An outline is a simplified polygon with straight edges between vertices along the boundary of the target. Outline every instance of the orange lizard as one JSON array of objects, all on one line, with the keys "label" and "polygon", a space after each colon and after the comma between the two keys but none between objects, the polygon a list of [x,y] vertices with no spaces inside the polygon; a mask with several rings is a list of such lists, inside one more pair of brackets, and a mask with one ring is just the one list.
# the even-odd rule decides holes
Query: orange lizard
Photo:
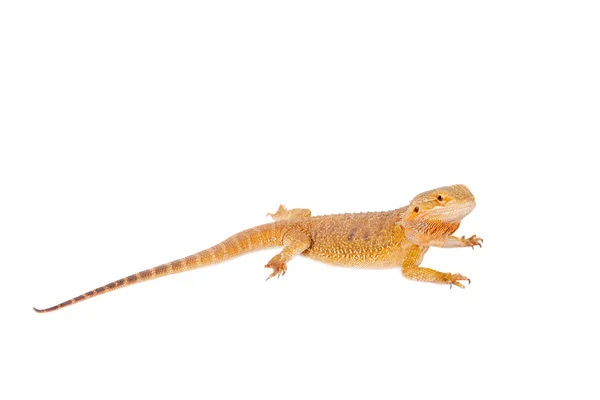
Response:
[{"label": "orange lizard", "polygon": [[154,267],[115,281],[49,308],[33,310],[40,313],[50,312],[123,287],[169,275],[215,264],[254,250],[271,247],[282,246],[282,251],[273,257],[265,267],[273,270],[266,280],[284,275],[287,270],[287,264],[294,256],[301,255],[339,266],[377,269],[382,268],[401,268],[403,276],[413,280],[465,287],[460,281],[471,281],[461,274],[446,273],[419,266],[430,246],[450,248],[481,246],[483,240],[475,235],[468,238],[451,236],[459,227],[461,220],[475,208],[475,198],[465,185],[453,185],[424,192],[416,196],[409,205],[392,211],[312,216],[309,209],[287,209],[281,205],[275,214],[266,214],[276,221],[237,233],[217,245],[184,258]]}]

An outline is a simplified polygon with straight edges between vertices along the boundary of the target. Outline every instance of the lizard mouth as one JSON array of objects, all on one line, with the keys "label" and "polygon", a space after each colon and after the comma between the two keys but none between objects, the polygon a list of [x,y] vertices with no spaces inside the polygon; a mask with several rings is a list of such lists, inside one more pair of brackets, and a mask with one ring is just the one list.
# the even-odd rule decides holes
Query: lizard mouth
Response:
[{"label": "lizard mouth", "polygon": [[444,222],[457,222],[461,220],[470,213],[472,212],[475,207],[475,202],[466,204],[451,206],[435,207],[429,211],[430,216],[440,220]]}]

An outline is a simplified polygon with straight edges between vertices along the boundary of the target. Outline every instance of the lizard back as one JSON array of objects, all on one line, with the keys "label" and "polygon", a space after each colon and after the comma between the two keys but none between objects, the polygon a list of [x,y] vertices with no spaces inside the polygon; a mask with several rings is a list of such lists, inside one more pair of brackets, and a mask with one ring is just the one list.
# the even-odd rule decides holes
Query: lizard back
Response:
[{"label": "lizard back", "polygon": [[340,214],[312,217],[308,222],[312,245],[303,252],[304,256],[329,263],[346,266],[363,266],[367,264],[375,268],[386,268],[398,266],[396,261],[400,250],[406,242],[403,227],[397,224],[406,209],[405,207],[393,211],[346,214]]}]

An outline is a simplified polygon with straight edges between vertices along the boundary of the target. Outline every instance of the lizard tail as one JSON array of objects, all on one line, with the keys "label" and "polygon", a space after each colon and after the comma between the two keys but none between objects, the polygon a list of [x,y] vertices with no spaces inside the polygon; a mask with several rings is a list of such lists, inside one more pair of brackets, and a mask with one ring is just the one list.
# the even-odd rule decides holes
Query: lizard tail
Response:
[{"label": "lizard tail", "polygon": [[238,233],[212,247],[192,255],[145,270],[107,284],[49,308],[43,309],[32,308],[38,313],[46,313],[60,309],[117,289],[169,275],[191,270],[222,262],[248,252],[258,249],[283,245],[284,224],[275,222],[246,230]]}]

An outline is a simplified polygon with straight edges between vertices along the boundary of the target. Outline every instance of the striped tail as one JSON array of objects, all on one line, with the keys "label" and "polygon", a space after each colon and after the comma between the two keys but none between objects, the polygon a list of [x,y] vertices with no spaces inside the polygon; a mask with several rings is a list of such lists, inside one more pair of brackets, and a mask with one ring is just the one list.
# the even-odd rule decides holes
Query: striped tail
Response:
[{"label": "striped tail", "polygon": [[165,276],[195,269],[218,263],[258,249],[283,245],[284,226],[288,224],[280,222],[276,222],[255,227],[238,233],[210,248],[189,256],[145,270],[102,286],[54,306],[44,309],[32,308],[39,313],[44,313],[54,311],[83,301],[114,290]]}]

